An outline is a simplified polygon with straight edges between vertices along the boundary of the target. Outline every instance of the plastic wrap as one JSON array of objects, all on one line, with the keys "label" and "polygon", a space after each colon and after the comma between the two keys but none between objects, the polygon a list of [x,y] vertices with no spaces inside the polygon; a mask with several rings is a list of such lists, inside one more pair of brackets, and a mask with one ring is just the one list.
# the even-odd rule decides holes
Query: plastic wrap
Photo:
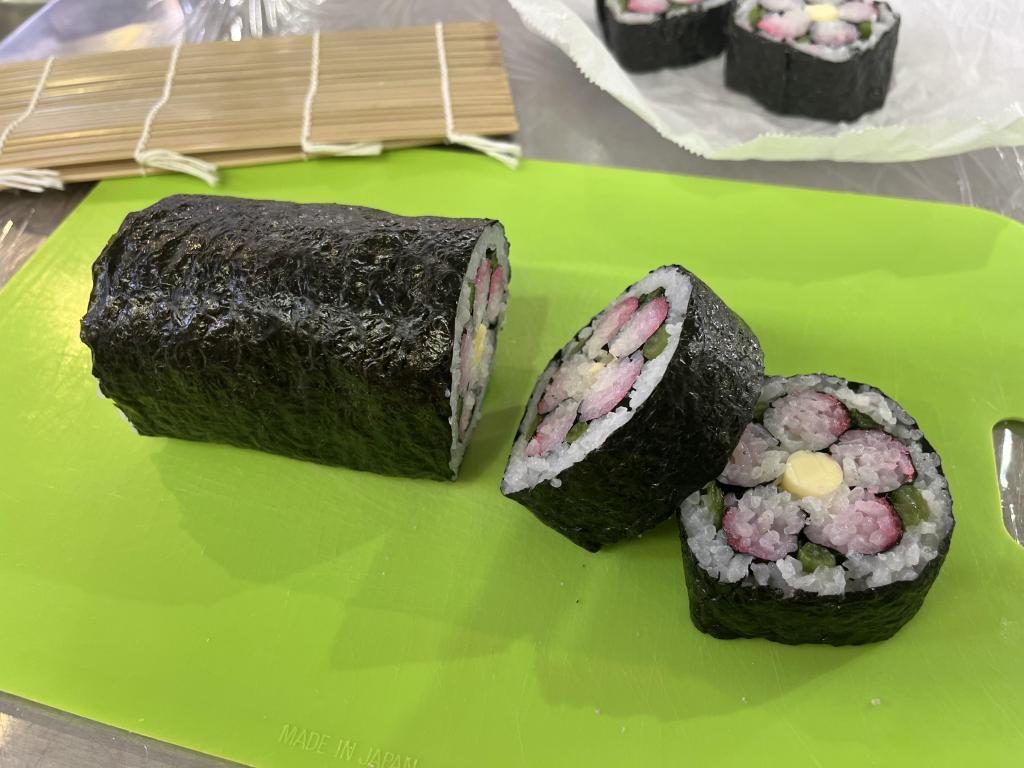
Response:
[{"label": "plastic wrap", "polygon": [[903,17],[893,85],[885,106],[854,123],[841,125],[771,114],[744,96],[724,89],[721,58],[680,70],[666,70],[644,75],[628,75],[601,41],[593,0],[510,0],[528,25],[567,53],[586,78],[617,98],[669,140],[700,155],[717,159],[902,161],[944,156],[985,147],[1024,144],[1024,63],[1019,42],[1024,36],[1024,17],[1016,0],[980,3],[969,0],[921,0],[896,6]]}]

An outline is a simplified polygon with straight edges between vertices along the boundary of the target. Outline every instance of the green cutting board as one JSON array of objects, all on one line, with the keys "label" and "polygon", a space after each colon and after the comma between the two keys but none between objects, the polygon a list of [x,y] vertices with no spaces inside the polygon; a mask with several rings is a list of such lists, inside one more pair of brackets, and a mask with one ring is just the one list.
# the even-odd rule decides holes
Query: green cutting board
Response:
[{"label": "green cutting board", "polygon": [[[99,398],[78,328],[90,292],[90,264],[126,214],[173,192],[208,192],[200,183],[176,176],[101,184],[0,295],[0,586],[0,689],[154,737],[259,766],[540,766],[753,765],[788,758],[794,765],[1019,764],[1024,754],[1024,553],[1002,526],[991,438],[996,421],[1024,415],[1024,227],[996,215],[955,207],[530,161],[515,173],[483,157],[448,151],[402,151],[379,158],[291,164],[226,172],[222,194],[364,204],[402,213],[500,217],[511,240],[512,298],[482,419],[457,484],[385,478],[227,447],[136,436],[110,403]],[[676,529],[670,522],[640,539],[590,555],[546,528],[497,491],[507,450],[535,376],[556,348],[620,290],[656,265],[685,264],[708,282],[759,332],[772,373],[825,371],[878,385],[907,406],[944,457],[958,520],[950,556],[920,615],[889,642],[860,648],[786,647],[762,641],[720,641],[698,633],[689,622]]]}]

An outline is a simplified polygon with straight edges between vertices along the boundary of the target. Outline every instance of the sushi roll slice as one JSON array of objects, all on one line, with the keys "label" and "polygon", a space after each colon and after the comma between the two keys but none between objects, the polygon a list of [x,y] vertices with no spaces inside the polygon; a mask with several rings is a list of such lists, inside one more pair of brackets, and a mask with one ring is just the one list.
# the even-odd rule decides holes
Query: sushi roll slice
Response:
[{"label": "sushi roll slice", "polygon": [[358,206],[292,203],[208,196],[176,195],[129,215],[93,265],[93,289],[81,329],[102,393],[113,400],[140,434],[222,442],[382,474],[453,480],[480,413],[508,297],[508,246],[501,224],[493,220],[401,216]]},{"label": "sushi roll slice", "polygon": [[783,643],[861,644],[884,640],[901,628],[920,608],[947,554],[954,526],[952,502],[939,457],[907,412],[876,388],[825,375],[768,379],[758,403],[758,417],[747,426],[719,479],[685,499],[680,510],[682,550],[692,620],[698,629],[720,638],[761,637]]},{"label": "sushi roll slice", "polygon": [[884,105],[890,84],[901,18],[887,2],[872,0],[739,0],[728,22],[729,48],[726,59],[726,83],[729,88],[751,96],[772,112],[837,122],[852,121]]},{"label": "sushi roll slice", "polygon": [[655,270],[629,288],[581,330],[554,357],[536,382],[515,439],[501,487],[504,494],[528,508],[543,522],[587,550],[596,551],[603,545],[639,535],[671,515],[679,500],[719,474],[751,415],[763,382],[763,355],[755,334],[704,283],[680,266],[667,266]]},{"label": "sushi roll slice", "polygon": [[733,0],[597,0],[597,13],[607,44],[625,70],[636,72],[647,72],[663,68],[685,66],[719,55],[726,46],[726,25]]}]

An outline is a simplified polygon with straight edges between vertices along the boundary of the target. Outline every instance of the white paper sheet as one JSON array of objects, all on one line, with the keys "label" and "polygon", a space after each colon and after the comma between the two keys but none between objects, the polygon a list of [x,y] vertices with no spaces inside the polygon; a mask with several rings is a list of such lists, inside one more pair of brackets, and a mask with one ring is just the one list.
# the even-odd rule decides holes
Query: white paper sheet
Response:
[{"label": "white paper sheet", "polygon": [[667,139],[695,153],[712,159],[815,160],[894,162],[950,155],[991,146],[1024,145],[1024,2],[1020,0],[894,0],[892,4],[902,17],[893,82],[885,107],[850,124],[837,124],[772,114],[747,97],[728,90],[724,84],[724,56],[691,67],[638,75],[626,73],[605,46],[596,17],[595,0],[509,0],[527,26],[563,50],[589,80],[615,97]]}]

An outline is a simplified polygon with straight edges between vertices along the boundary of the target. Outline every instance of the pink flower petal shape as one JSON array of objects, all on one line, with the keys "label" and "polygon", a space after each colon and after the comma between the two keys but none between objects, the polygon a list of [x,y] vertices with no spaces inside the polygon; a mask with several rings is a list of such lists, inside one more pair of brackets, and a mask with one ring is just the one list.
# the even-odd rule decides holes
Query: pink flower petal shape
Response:
[{"label": "pink flower petal shape", "polygon": [[609,308],[599,317],[593,329],[593,333],[586,343],[584,350],[588,355],[593,356],[614,338],[619,331],[630,319],[637,310],[639,303],[638,299],[634,297],[628,297]]},{"label": "pink flower petal shape", "polygon": [[596,364],[584,355],[577,354],[563,361],[549,382],[544,394],[538,405],[538,412],[542,414],[548,413],[564,400],[568,398],[580,400],[596,380],[596,374],[593,370]]},{"label": "pink flower petal shape", "polygon": [[500,313],[506,285],[504,271],[503,267],[499,264],[491,273],[486,310],[486,319],[488,323],[493,323],[497,320]]},{"label": "pink flower petal shape", "polygon": [[842,21],[831,21],[827,22],[817,22],[811,26],[811,38],[814,43],[834,47],[841,47],[855,42],[859,37],[859,33],[855,25]]},{"label": "pink flower petal shape", "polygon": [[756,28],[778,40],[792,40],[805,34],[810,26],[810,17],[802,10],[790,10],[780,14],[771,14],[764,16],[759,22]]},{"label": "pink flower petal shape", "polygon": [[487,259],[483,259],[478,268],[475,278],[475,293],[473,311],[473,318],[478,323],[483,321],[488,301],[488,292],[490,284],[490,265]]},{"label": "pink flower petal shape", "polygon": [[619,358],[627,356],[639,349],[661,326],[667,316],[669,307],[667,300],[663,297],[658,297],[648,302],[626,323],[608,349],[612,355]]},{"label": "pink flower petal shape", "polygon": [[845,555],[856,554],[870,555],[885,551],[898,541],[902,533],[902,527],[898,516],[888,500],[877,496],[862,488],[857,488],[837,498],[823,519],[812,519],[804,530],[808,539],[815,543],[829,547]]},{"label": "pink flower petal shape", "polygon": [[542,420],[534,436],[527,445],[527,457],[545,456],[557,445],[562,443],[575,422],[579,405],[577,401],[565,401],[556,409]]},{"label": "pink flower petal shape", "polygon": [[806,517],[797,504],[787,492],[781,492],[771,485],[754,489],[744,494],[734,506],[727,510],[723,518],[723,527],[729,545],[734,551],[749,554],[762,559],[776,561],[798,549],[798,534],[804,525]]},{"label": "pink flower petal shape", "polygon": [[848,2],[838,7],[838,14],[840,19],[847,22],[858,23],[873,21],[878,18],[878,10],[871,4],[864,2]]},{"label": "pink flower petal shape", "polygon": [[812,390],[802,390],[774,400],[763,415],[763,424],[781,443],[782,447],[790,451],[803,450],[818,451],[828,447],[849,428],[851,421],[846,409],[838,399],[829,394]]},{"label": "pink flower petal shape", "polygon": [[829,450],[833,457],[843,468],[846,485],[865,487],[876,493],[893,491],[905,484],[913,481],[916,471],[907,446],[891,435],[881,430],[849,430],[843,434],[838,443],[831,445]]},{"label": "pink flower petal shape", "polygon": [[641,355],[620,359],[603,368],[584,399],[580,411],[582,418],[587,421],[597,419],[613,410],[631,390],[642,369],[644,361]]},{"label": "pink flower petal shape", "polygon": [[670,4],[668,0],[628,0],[627,9],[632,12],[639,13],[660,14],[668,10]]},{"label": "pink flower petal shape", "polygon": [[468,387],[469,381],[469,376],[470,362],[472,347],[472,341],[468,330],[463,333],[461,341],[460,352],[460,358],[459,393],[465,393]]}]

